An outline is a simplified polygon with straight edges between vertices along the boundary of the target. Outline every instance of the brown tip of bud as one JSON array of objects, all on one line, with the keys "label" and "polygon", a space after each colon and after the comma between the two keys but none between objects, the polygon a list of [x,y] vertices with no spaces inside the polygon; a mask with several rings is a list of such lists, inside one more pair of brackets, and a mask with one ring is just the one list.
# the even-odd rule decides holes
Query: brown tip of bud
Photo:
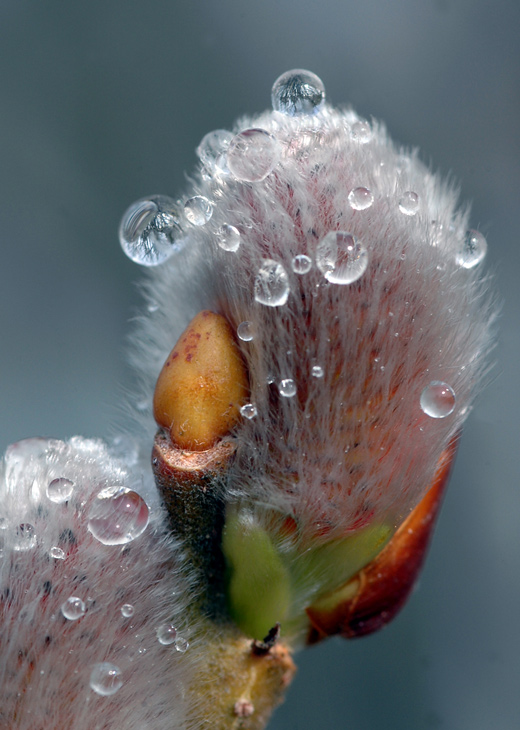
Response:
[{"label": "brown tip of bud", "polygon": [[154,397],[154,416],[157,423],[169,432],[173,443],[180,448],[195,451],[202,451],[210,447],[233,428],[238,419],[240,405],[244,403],[248,388],[246,371],[231,329],[225,318],[207,310],[199,313],[190,323],[167,358],[157,381]]},{"label": "brown tip of bud", "polygon": [[426,554],[456,451],[457,438],[441,455],[432,485],[426,495],[403,523],[390,541],[376,558],[363,569],[347,584],[333,594],[320,599],[315,605],[306,610],[312,626],[307,641],[311,644],[338,633],[345,638],[360,637],[376,631],[391,621],[404,605],[418,576]]}]

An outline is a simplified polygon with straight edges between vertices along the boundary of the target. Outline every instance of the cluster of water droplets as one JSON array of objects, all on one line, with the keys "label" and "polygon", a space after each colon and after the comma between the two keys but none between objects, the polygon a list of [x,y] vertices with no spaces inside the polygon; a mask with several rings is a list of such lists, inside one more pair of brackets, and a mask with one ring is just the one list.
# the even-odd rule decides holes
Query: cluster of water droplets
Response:
[{"label": "cluster of water droplets", "polygon": [[189,647],[189,642],[179,634],[177,628],[172,624],[163,624],[157,628],[156,633],[157,639],[160,644],[164,646],[169,646],[173,645],[178,652],[182,653],[186,652]]}]

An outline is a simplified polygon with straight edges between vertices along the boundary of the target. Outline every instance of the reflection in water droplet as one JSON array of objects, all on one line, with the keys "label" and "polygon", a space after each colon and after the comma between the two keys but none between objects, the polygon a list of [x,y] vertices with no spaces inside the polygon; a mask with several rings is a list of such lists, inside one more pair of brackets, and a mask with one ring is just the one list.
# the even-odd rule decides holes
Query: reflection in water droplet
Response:
[{"label": "reflection in water droplet", "polygon": [[429,385],[425,387],[421,394],[420,401],[421,408],[425,414],[435,419],[444,418],[449,415],[454,411],[456,401],[455,392],[447,383],[439,381],[432,381]]},{"label": "reflection in water droplet", "polygon": [[252,323],[248,321],[243,321],[238,325],[237,330],[237,334],[240,340],[247,342],[254,340],[254,329]]},{"label": "reflection in water droplet", "polygon": [[86,608],[85,604],[79,597],[71,596],[62,604],[61,608],[61,612],[66,619],[71,620],[76,620],[82,617],[86,613]]},{"label": "reflection in water droplet", "polygon": [[366,271],[368,264],[368,252],[359,239],[344,231],[330,231],[319,243],[316,250],[316,264],[329,282],[342,285],[351,284],[360,278]]},{"label": "reflection in water droplet", "polygon": [[144,532],[149,520],[149,512],[147,504],[135,491],[122,487],[114,486],[103,489],[96,497],[93,503],[89,514],[88,529],[97,540],[106,545],[114,545],[125,544],[132,541]]},{"label": "reflection in water droplet", "polygon": [[186,219],[192,224],[198,226],[203,226],[211,219],[213,212],[213,205],[206,197],[197,195],[187,200],[184,205],[184,211]]},{"label": "reflection in water droplet", "polygon": [[273,307],[285,305],[290,292],[288,276],[283,266],[279,263],[270,259],[266,259],[259,270],[254,283],[255,300],[264,305]]},{"label": "reflection in water droplet", "polygon": [[351,129],[351,138],[355,141],[361,144],[365,144],[369,142],[372,138],[372,130],[369,123],[364,120],[360,120],[352,124]]},{"label": "reflection in water droplet", "polygon": [[156,629],[156,633],[159,643],[165,646],[170,645],[174,643],[177,636],[177,631],[174,625],[170,624],[165,624]]},{"label": "reflection in water droplet", "polygon": [[456,262],[465,269],[470,269],[476,266],[485,258],[487,250],[487,243],[485,238],[479,231],[473,230],[468,230],[462,245],[456,255]]},{"label": "reflection in water droplet", "polygon": [[288,398],[294,397],[296,395],[297,389],[295,381],[292,379],[282,379],[279,384],[279,392],[281,396]]},{"label": "reflection in water droplet", "polygon": [[223,172],[226,167],[226,153],[230,142],[233,138],[233,134],[226,130],[215,130],[205,135],[201,141],[196,151],[203,165],[211,172],[214,168],[218,171]]},{"label": "reflection in water droplet", "polygon": [[241,415],[249,420],[253,418],[257,415],[257,409],[255,405],[251,403],[248,403],[241,407],[240,410]]},{"label": "reflection in water droplet", "polygon": [[56,546],[54,546],[50,548],[49,553],[50,557],[57,560],[61,560],[65,559],[66,555],[64,551],[60,548]]},{"label": "reflection in water droplet", "polygon": [[103,662],[94,665],[90,677],[90,686],[93,691],[102,696],[110,696],[114,694],[121,688],[123,681],[121,670],[115,665],[108,662]]},{"label": "reflection in water droplet", "polygon": [[189,646],[189,642],[183,637],[182,636],[178,636],[175,640],[175,648],[178,652],[183,653],[184,653],[188,650]]},{"label": "reflection in water droplet", "polygon": [[37,539],[34,526],[29,523],[22,523],[16,527],[13,548],[16,552],[23,552],[34,549],[37,543]]},{"label": "reflection in water droplet", "polygon": [[372,192],[366,188],[362,187],[358,187],[349,192],[348,201],[352,209],[360,211],[370,208],[374,201],[374,196]]},{"label": "reflection in water droplet", "polygon": [[292,270],[297,274],[302,275],[307,273],[311,270],[312,266],[312,262],[310,257],[304,254],[300,254],[295,256],[292,260]]},{"label": "reflection in water droplet", "polygon": [[131,604],[126,603],[122,606],[120,610],[123,617],[128,618],[133,616],[134,614],[134,606]]},{"label": "reflection in water droplet", "polygon": [[320,78],[311,72],[301,69],[296,69],[284,73],[276,80],[272,88],[271,97],[273,109],[289,116],[306,115],[315,113],[321,109],[325,100],[325,88]]},{"label": "reflection in water droplet", "polygon": [[228,224],[224,224],[217,230],[216,234],[218,246],[222,249],[229,252],[236,252],[240,246],[241,240],[240,232],[235,226]]},{"label": "reflection in water droplet", "polygon": [[318,379],[323,377],[324,375],[324,371],[322,367],[318,365],[314,365],[312,368],[311,372],[312,376],[313,377]]},{"label": "reflection in water droplet", "polygon": [[49,500],[55,503],[62,503],[67,501],[71,496],[73,492],[74,484],[73,482],[65,478],[56,478],[50,482],[46,489],[46,494]]},{"label": "reflection in water droplet", "polygon": [[253,129],[243,131],[234,137],[229,146],[227,156],[227,162],[230,172],[239,180],[250,182],[262,181],[273,170],[279,160],[280,152],[279,144],[275,137],[263,129]]},{"label": "reflection in water droplet", "polygon": [[166,196],[154,196],[139,200],[130,206],[125,213],[120,224],[119,233],[120,244],[128,257],[136,263],[146,266],[155,266],[162,263],[182,247],[183,242],[182,237],[183,233],[179,223],[179,214],[176,202]]},{"label": "reflection in water droplet", "polygon": [[402,213],[408,216],[414,216],[418,212],[419,206],[419,198],[416,192],[410,191],[406,191],[403,195],[399,201],[399,208]]}]

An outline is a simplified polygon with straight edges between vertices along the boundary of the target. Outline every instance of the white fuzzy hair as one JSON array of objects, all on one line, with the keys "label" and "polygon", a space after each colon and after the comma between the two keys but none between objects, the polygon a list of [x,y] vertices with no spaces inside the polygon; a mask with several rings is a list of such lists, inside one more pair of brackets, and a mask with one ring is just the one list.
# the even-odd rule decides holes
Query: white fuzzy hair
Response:
[{"label": "white fuzzy hair", "polygon": [[[282,157],[266,179],[247,183],[216,166],[201,164],[186,198],[202,194],[214,205],[211,221],[200,227],[184,221],[185,247],[165,263],[149,271],[144,289],[154,312],[142,319],[134,355],[148,398],[166,356],[191,318],[203,307],[225,314],[234,329],[243,321],[251,321],[255,335],[251,342],[238,342],[248,371],[251,401],[257,407],[257,417],[242,420],[233,434],[238,442],[238,456],[227,480],[228,496],[268,506],[283,515],[295,515],[301,525],[320,523],[339,533],[354,527],[363,513],[398,524],[428,489],[439,455],[462,426],[485,373],[495,311],[478,267],[465,269],[456,262],[468,228],[468,209],[458,209],[455,188],[427,169],[415,153],[395,146],[380,123],[365,123],[350,109],[342,111],[326,106],[315,115],[291,117],[274,111],[238,122],[234,134],[251,127],[264,129],[278,139]],[[349,286],[330,283],[316,265],[316,246],[329,231],[343,230],[360,238],[370,257],[366,273]],[[289,278],[290,294],[283,306],[265,306],[254,299],[255,277],[266,258],[282,264]],[[430,418],[420,408],[420,394],[431,381],[446,382],[456,392],[456,410],[446,418]],[[223,251],[218,244],[218,230],[225,223],[238,228],[242,243],[236,252]],[[354,210],[348,202],[349,192],[358,187],[369,188],[375,200],[367,210]],[[419,206],[416,215],[404,215],[398,203],[409,190],[417,194]],[[304,276],[293,272],[290,261],[298,254],[308,254],[314,266]],[[298,393],[292,398],[281,397],[276,384],[288,377],[295,381]],[[324,377],[311,377],[312,365],[322,366]],[[365,139],[354,132],[364,123]]]}]

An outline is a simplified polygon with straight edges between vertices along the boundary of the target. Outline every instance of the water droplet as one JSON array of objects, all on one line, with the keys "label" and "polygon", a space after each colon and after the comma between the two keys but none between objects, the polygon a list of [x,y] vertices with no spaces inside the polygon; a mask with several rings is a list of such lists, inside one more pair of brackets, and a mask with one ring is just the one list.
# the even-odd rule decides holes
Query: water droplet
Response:
[{"label": "water droplet", "polygon": [[183,653],[184,653],[188,650],[189,646],[189,642],[183,637],[182,636],[178,636],[175,640],[175,648],[178,652]]},{"label": "water droplet", "polygon": [[359,211],[367,209],[372,206],[374,199],[373,193],[368,189],[364,187],[358,187],[349,192],[348,201],[352,209]]},{"label": "water droplet", "polygon": [[254,329],[252,323],[248,321],[243,321],[238,325],[237,330],[237,334],[240,340],[247,342],[254,340]]},{"label": "water droplet", "polygon": [[263,129],[254,128],[243,131],[234,137],[229,146],[227,156],[227,161],[230,172],[239,180],[250,182],[262,181],[273,170],[278,161],[280,154],[279,144],[275,137]]},{"label": "water droplet", "polygon": [[479,231],[473,230],[468,230],[462,245],[456,255],[456,262],[464,268],[469,269],[478,265],[485,257],[487,250],[487,243],[485,238]]},{"label": "water droplet", "polygon": [[227,166],[226,159],[226,153],[230,143],[234,135],[230,132],[226,130],[215,130],[205,135],[197,148],[196,152],[202,163],[211,172],[214,168],[220,172],[224,172]]},{"label": "water droplet", "polygon": [[60,548],[56,546],[54,546],[50,548],[49,553],[50,557],[57,560],[64,560],[66,556],[65,552]]},{"label": "water droplet", "polygon": [[288,398],[294,397],[296,395],[297,389],[295,381],[292,379],[282,379],[279,384],[278,388],[281,396]]},{"label": "water droplet", "polygon": [[65,478],[56,478],[49,483],[46,489],[46,494],[49,500],[55,503],[62,503],[67,501],[71,496],[73,492],[74,484],[73,482]]},{"label": "water droplet", "polygon": [[314,365],[311,370],[312,377],[317,378],[322,378],[324,375],[324,370],[321,366],[317,365]]},{"label": "water droplet", "polygon": [[312,261],[310,257],[304,254],[300,254],[295,256],[292,260],[292,270],[297,274],[302,275],[307,273],[311,270],[312,266]]},{"label": "water droplet", "polygon": [[35,548],[37,543],[37,539],[35,529],[33,525],[29,523],[21,523],[16,528],[15,533],[15,537],[13,546],[13,550],[19,552],[23,552],[31,550]]},{"label": "water droplet", "polygon": [[124,252],[132,261],[145,266],[155,266],[162,263],[182,247],[182,230],[179,224],[179,214],[176,202],[166,196],[152,196],[154,197],[140,199],[129,207],[122,219],[119,230],[119,239]]},{"label": "water droplet", "polygon": [[240,410],[241,415],[249,420],[253,418],[257,415],[257,409],[255,405],[251,403],[248,403],[241,407]]},{"label": "water droplet", "polygon": [[134,614],[134,606],[131,604],[124,604],[121,608],[120,610],[123,617],[128,618],[132,617]]},{"label": "water droplet", "polygon": [[222,249],[229,252],[236,252],[240,246],[241,240],[241,236],[239,231],[235,226],[228,224],[224,224],[218,229],[216,233],[218,246]]},{"label": "water droplet", "polygon": [[113,486],[104,489],[97,495],[91,508],[89,515],[88,529],[97,540],[106,545],[117,545],[129,543],[143,533],[148,523],[149,517],[149,511],[146,503],[139,494],[125,487]]},{"label": "water droplet", "polygon": [[165,646],[173,644],[175,642],[177,635],[177,631],[174,625],[170,624],[165,624],[156,629],[156,633],[159,643]]},{"label": "water droplet", "polygon": [[184,211],[186,219],[192,224],[198,226],[203,226],[211,219],[213,212],[213,205],[206,197],[197,195],[187,200],[184,205]]},{"label": "water droplet", "polygon": [[71,620],[76,620],[82,617],[86,613],[86,608],[85,604],[79,597],[71,596],[62,604],[61,608],[61,612],[66,619]]},{"label": "water droplet", "polygon": [[316,250],[316,264],[329,282],[342,285],[351,284],[360,278],[366,270],[368,265],[368,252],[359,239],[346,232],[340,231],[330,231],[319,243]]},{"label": "water droplet", "polygon": [[279,263],[270,259],[266,259],[260,268],[256,277],[254,286],[255,300],[264,305],[273,307],[285,305],[290,292],[288,276],[283,266]]},{"label": "water droplet", "polygon": [[361,144],[365,144],[369,142],[372,138],[372,130],[369,123],[364,120],[360,120],[352,124],[351,129],[351,138],[355,141]]},{"label": "water droplet", "polygon": [[418,212],[419,206],[419,197],[416,192],[410,191],[406,191],[403,195],[399,201],[398,205],[401,212],[408,216],[414,216]]},{"label": "water droplet", "polygon": [[421,408],[425,414],[433,418],[443,418],[451,414],[454,410],[456,401],[455,392],[449,385],[444,382],[438,381],[432,381],[429,385],[425,387],[420,396],[420,404]]},{"label": "water droplet", "polygon": [[116,693],[122,687],[123,681],[121,670],[115,665],[108,662],[103,662],[94,665],[90,677],[90,686],[93,691],[102,696],[110,696]]},{"label": "water droplet", "polygon": [[325,88],[320,78],[311,72],[301,69],[295,69],[284,73],[276,80],[272,88],[271,97],[273,109],[278,112],[291,116],[314,114],[322,108],[325,100]]}]

